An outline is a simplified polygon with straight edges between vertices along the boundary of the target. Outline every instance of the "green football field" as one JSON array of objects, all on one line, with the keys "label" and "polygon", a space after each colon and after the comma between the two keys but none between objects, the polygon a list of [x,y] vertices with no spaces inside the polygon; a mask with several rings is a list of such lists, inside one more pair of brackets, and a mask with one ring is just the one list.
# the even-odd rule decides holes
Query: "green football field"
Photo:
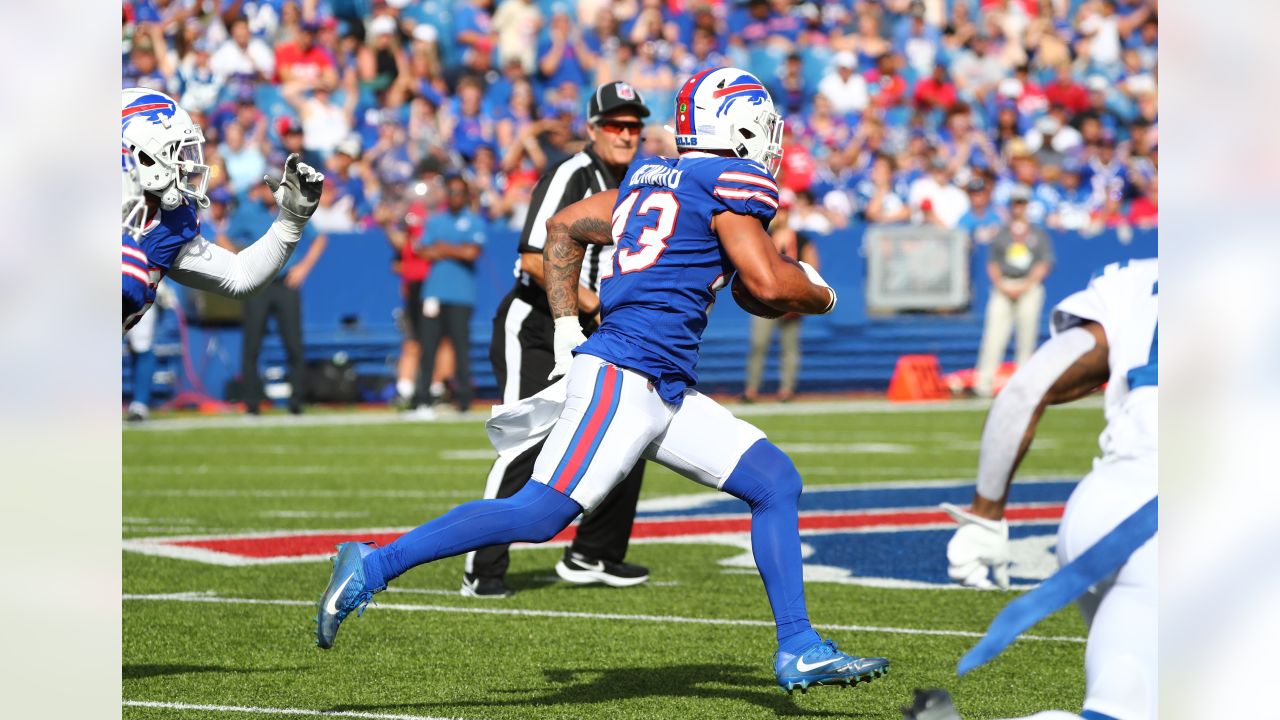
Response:
[{"label": "green football field", "polygon": [[[631,589],[568,586],[553,577],[562,548],[517,548],[508,580],[517,593],[504,601],[460,598],[461,557],[408,571],[361,617],[347,620],[332,651],[313,645],[313,607],[329,576],[328,560],[270,561],[272,554],[217,564],[165,538],[220,538],[218,548],[236,550],[236,535],[254,536],[251,554],[321,530],[403,531],[481,494],[490,459],[488,441],[478,421],[411,423],[389,415],[354,414],[239,422],[163,421],[123,434],[123,716],[127,718],[237,718],[326,716],[364,718],[707,718],[807,717],[899,718],[915,687],[948,687],[966,719],[1015,717],[1050,708],[1078,710],[1083,696],[1083,624],[1073,607],[1050,616],[993,662],[960,679],[954,665],[1016,592],[866,585],[855,577],[806,583],[811,620],[847,652],[890,657],[890,675],[854,689],[818,688],[789,696],[777,689],[770,666],[775,636],[759,575],[743,566],[744,548],[730,543],[666,540],[634,542],[628,558],[653,569],[650,583]],[[984,410],[975,405],[923,410],[857,402],[746,408],[743,413],[793,456],[814,498],[828,489],[865,484],[888,488],[953,485],[973,477]],[[1088,471],[1104,419],[1097,402],[1050,410],[1019,477],[1077,479]],[[874,537],[880,564],[914,563],[945,569],[945,557],[894,557],[894,536],[852,533],[811,539],[856,561]],[[681,495],[714,493],[651,464],[640,508],[697,507]],[[134,551],[138,545],[181,549],[166,555]]]}]

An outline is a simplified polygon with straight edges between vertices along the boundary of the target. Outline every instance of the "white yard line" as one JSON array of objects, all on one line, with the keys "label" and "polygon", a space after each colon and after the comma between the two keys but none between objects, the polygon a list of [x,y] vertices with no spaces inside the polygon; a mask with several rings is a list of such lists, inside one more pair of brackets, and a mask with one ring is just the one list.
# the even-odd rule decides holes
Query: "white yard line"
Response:
[{"label": "white yard line", "polygon": [[443,717],[400,714],[376,713],[353,711],[331,711],[297,708],[279,708],[247,706],[218,705],[136,700],[122,700],[122,706],[129,707],[163,709],[180,711],[255,714],[318,717],[351,718],[366,720],[457,720]]},{"label": "white yard line", "polygon": [[[443,425],[478,424],[488,419],[488,409],[427,421],[416,420],[410,415],[391,412],[327,413],[309,414],[300,416],[274,415],[261,417],[225,416],[161,419],[125,426],[125,432],[184,431],[210,429],[249,429],[267,427],[297,427],[419,424],[427,427]],[[934,402],[898,403],[880,399],[865,400],[811,401],[782,404],[751,404],[724,403],[726,408],[740,417],[874,413],[963,412],[986,410],[991,402],[987,400],[958,400]],[[1102,408],[1101,396],[1076,401],[1064,409]]]},{"label": "white yard line", "polygon": [[[677,616],[606,613],[508,608],[419,605],[392,603],[377,603],[373,606],[381,610],[411,612],[423,612],[596,620],[725,626],[775,627],[773,621],[759,620],[687,617]],[[244,605],[259,605],[316,608],[316,601],[225,597],[194,592],[159,594],[123,594],[124,601],[160,601]],[[932,629],[833,624],[813,624],[816,629],[856,632],[975,638],[981,638],[985,634],[980,632],[946,629]],[[1085,643],[1084,637],[1021,635],[1018,640],[1058,642]]]}]

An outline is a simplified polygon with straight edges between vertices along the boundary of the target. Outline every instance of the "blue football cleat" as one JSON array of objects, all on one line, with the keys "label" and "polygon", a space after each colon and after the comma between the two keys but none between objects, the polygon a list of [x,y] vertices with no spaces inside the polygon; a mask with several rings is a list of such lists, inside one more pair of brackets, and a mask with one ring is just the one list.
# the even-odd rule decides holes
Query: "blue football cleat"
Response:
[{"label": "blue football cleat", "polygon": [[338,552],[333,561],[333,568],[330,580],[320,600],[317,618],[316,643],[321,649],[328,649],[333,646],[338,629],[343,620],[355,609],[360,615],[375,593],[384,589],[369,587],[365,581],[362,559],[373,551],[372,546],[357,542],[346,542],[337,546]]},{"label": "blue football cleat", "polygon": [[779,651],[775,655],[775,673],[779,686],[789,693],[798,688],[804,693],[812,685],[855,685],[860,682],[868,683],[888,672],[889,662],[886,658],[874,657],[856,657],[840,652],[833,641],[826,640],[811,645],[798,655]]}]

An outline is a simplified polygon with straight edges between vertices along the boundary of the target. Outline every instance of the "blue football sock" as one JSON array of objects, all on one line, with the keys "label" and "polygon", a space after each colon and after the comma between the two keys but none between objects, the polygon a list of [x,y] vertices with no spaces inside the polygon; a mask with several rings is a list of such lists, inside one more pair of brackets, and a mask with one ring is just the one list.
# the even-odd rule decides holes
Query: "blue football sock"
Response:
[{"label": "blue football sock", "polygon": [[751,536],[754,559],[765,586],[775,619],[779,649],[796,654],[822,638],[810,626],[804,597],[802,551],[798,530],[798,501],[802,487],[801,477],[788,456],[765,438],[748,449],[722,487],[724,491],[747,502],[752,512]]},{"label": "blue football sock", "polygon": [[562,493],[531,479],[519,492],[509,498],[480,500],[465,503],[405,534],[389,545],[379,548],[364,558],[363,567],[367,584],[374,588],[380,588],[412,567],[493,545],[517,542],[544,542],[552,538],[582,512],[582,507]]},{"label": "blue football sock", "polygon": [[132,359],[133,401],[150,406],[154,373],[156,364],[156,357],[154,351],[148,350],[143,352],[133,353]]}]

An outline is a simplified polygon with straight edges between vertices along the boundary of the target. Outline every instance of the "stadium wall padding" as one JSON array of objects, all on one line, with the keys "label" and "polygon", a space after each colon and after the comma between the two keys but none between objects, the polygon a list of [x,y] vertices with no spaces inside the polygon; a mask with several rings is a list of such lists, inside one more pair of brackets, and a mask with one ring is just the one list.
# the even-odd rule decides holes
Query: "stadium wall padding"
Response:
[{"label": "stadium wall padding", "polygon": [[[972,257],[973,300],[967,312],[945,315],[920,313],[891,316],[868,315],[863,290],[866,266],[862,251],[863,226],[856,226],[816,239],[824,275],[840,295],[839,305],[833,315],[806,319],[802,334],[804,355],[799,386],[801,391],[881,391],[886,388],[897,356],[909,353],[938,354],[945,372],[973,366],[982,329],[982,315],[990,289],[985,270],[987,246],[975,247]],[[388,391],[373,378],[393,379],[401,338],[394,316],[402,305],[399,279],[391,271],[392,252],[381,229],[358,233],[330,235],[328,248],[303,288],[303,313],[308,359],[318,361],[342,357],[368,378],[365,400],[384,400]],[[1050,231],[1058,260],[1046,283],[1046,309],[1085,285],[1094,271],[1113,261],[1158,256],[1157,231],[1135,230],[1127,243],[1110,229],[1092,238],[1072,232]],[[494,398],[498,393],[487,356],[493,315],[500,300],[511,289],[518,233],[504,229],[491,232],[478,266],[480,292],[472,324],[471,361],[479,398]],[[712,312],[699,371],[701,388],[713,392],[741,392],[750,320],[724,293]],[[240,328],[189,327],[188,348],[201,385],[214,397],[220,397],[228,383],[239,375]],[[262,369],[284,367],[284,355],[278,339],[269,336],[260,359]],[[766,367],[765,392],[777,382],[776,346]],[[175,342],[173,323],[162,323],[161,341]],[[182,377],[181,362],[169,368]]]}]

